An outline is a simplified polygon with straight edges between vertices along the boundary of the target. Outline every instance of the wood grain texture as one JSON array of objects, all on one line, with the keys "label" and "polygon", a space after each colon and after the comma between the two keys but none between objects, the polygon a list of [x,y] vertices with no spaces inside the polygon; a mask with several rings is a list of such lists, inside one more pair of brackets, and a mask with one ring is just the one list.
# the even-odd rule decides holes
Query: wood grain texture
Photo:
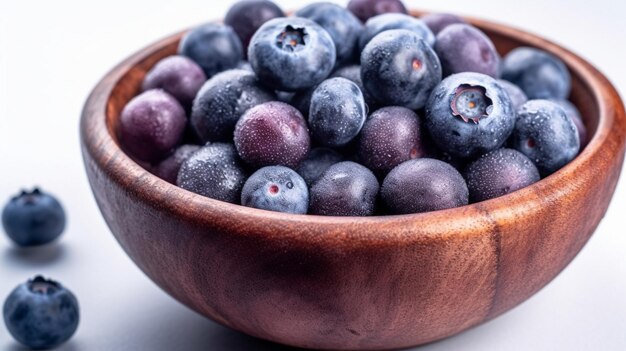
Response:
[{"label": "wood grain texture", "polygon": [[118,116],[124,105],[137,93],[144,75],[159,59],[174,53],[182,32],[147,47],[117,66],[97,85],[85,105],[80,128],[85,166],[95,197],[109,227],[127,253],[142,270],[164,290],[189,307],[218,322],[248,334],[281,343],[308,348],[367,350],[403,348],[434,341],[457,333],[495,317],[524,301],[552,280],[583,247],[603,217],[615,189],[623,163],[626,135],[626,118],[620,97],[606,78],[583,59],[550,42],[518,30],[480,20],[470,20],[490,36],[502,54],[520,45],[538,46],[564,59],[573,75],[572,101],[580,108],[592,139],[578,158],[557,173],[528,188],[501,198],[461,208],[425,214],[372,218],[341,218],[289,215],[241,207],[201,197],[168,184],[145,171],[122,152],[115,139]]}]

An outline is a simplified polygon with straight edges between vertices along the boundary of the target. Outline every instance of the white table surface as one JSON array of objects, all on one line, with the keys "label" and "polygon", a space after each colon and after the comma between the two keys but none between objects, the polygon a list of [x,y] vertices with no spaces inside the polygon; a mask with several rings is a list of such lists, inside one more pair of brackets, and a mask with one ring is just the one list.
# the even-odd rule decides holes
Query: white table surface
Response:
[{"label": "white table surface", "polygon": [[[18,284],[38,272],[56,278],[76,292],[82,308],[81,323],[76,336],[59,350],[119,351],[132,350],[278,350],[287,348],[251,338],[217,325],[184,307],[157,288],[127,257],[109,232],[94,202],[83,169],[78,140],[78,122],[82,104],[90,90],[111,67],[136,50],[166,35],[192,25],[223,16],[231,1],[169,1],[165,0],[109,1],[0,1],[0,203],[22,188],[38,185],[60,196],[69,214],[69,227],[59,244],[34,252],[19,252],[0,234],[0,301]],[[626,182],[622,179],[606,217],[589,243],[569,267],[549,285],[521,306],[493,321],[451,338],[418,349],[427,350],[626,350],[626,232]],[[587,58],[607,74],[624,94],[626,87],[624,2],[600,0],[498,2],[486,0],[458,1],[407,1],[410,6],[468,14],[507,23],[539,33],[562,44]],[[0,322],[0,350],[22,350],[10,337],[4,325]],[[285,8],[297,8],[302,1],[278,1]]]}]

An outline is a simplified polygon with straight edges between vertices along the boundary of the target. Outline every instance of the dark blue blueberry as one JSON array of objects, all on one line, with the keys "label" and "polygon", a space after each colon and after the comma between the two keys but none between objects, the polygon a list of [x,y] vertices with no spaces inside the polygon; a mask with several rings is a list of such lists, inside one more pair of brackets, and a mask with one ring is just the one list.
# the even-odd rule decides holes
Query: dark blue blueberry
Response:
[{"label": "dark blue blueberry", "polygon": [[588,134],[587,129],[585,125],[579,110],[574,104],[567,100],[551,100],[563,108],[565,112],[571,119],[574,123],[578,131],[581,148],[585,146],[588,140]]},{"label": "dark blue blueberry", "polygon": [[183,56],[176,55],[167,57],[160,61],[149,71],[144,79],[142,89],[145,91],[153,89],[162,89],[177,99],[184,108],[189,111],[195,97],[200,89],[207,79],[205,74],[200,66],[190,59]]},{"label": "dark blue blueberry", "polygon": [[301,176],[291,169],[283,166],[272,166],[262,168],[253,174],[246,182],[242,191],[241,204],[245,206],[272,211],[296,214],[306,214],[308,210],[309,200],[309,193],[307,185]]},{"label": "dark blue blueberry", "polygon": [[568,97],[571,87],[571,76],[565,64],[559,58],[545,51],[528,47],[521,47],[512,51],[504,58],[502,66],[502,78],[506,80],[510,81],[518,86],[525,92],[529,99],[564,99]]},{"label": "dark blue blueberry", "polygon": [[427,103],[425,123],[434,143],[442,150],[454,156],[464,158],[472,158],[496,149],[502,146],[512,132],[515,121],[515,113],[508,93],[491,77],[477,73],[459,73],[444,79],[433,91]]},{"label": "dark blue blueberry", "polygon": [[370,216],[374,214],[375,210],[375,204],[379,189],[379,184],[374,174],[367,168],[359,164],[350,161],[346,161],[331,165],[313,185],[310,190],[310,207],[309,212],[314,215],[337,216]]},{"label": "dark blue blueberry", "polygon": [[538,171],[534,164],[524,154],[512,149],[498,149],[482,156],[467,167],[465,175],[470,196],[470,201],[474,203],[500,197],[528,186],[540,180],[540,176]]},{"label": "dark blue blueberry", "polygon": [[390,30],[403,29],[411,31],[418,35],[431,47],[435,45],[435,36],[425,23],[419,19],[408,15],[395,13],[390,13],[374,17],[368,20],[362,33],[359,40],[359,48],[361,52],[371,40],[382,32]]},{"label": "dark blue blueberry", "polygon": [[202,68],[209,79],[219,72],[234,68],[244,59],[244,53],[241,41],[231,27],[222,24],[214,23],[210,23],[198,27],[185,35],[180,43],[179,49],[179,53],[190,58],[198,64]]},{"label": "dark blue blueberry", "polygon": [[224,20],[225,24],[233,28],[243,45],[244,52],[246,52],[252,37],[257,30],[266,22],[272,19],[285,16],[284,12],[272,1],[264,0],[240,0],[233,5],[229,10]]},{"label": "dark blue blueberry", "polygon": [[356,84],[344,78],[332,78],[325,81],[318,86],[311,97],[310,110],[308,118],[309,126],[312,136],[319,145],[335,147],[345,145],[358,135],[365,121],[367,113],[362,92]]},{"label": "dark blue blueberry", "polygon": [[428,212],[464,206],[468,204],[468,189],[464,179],[456,169],[443,161],[427,158],[422,158],[404,162],[392,170],[384,180],[381,190],[381,196],[388,210],[393,214],[407,214]]},{"label": "dark blue blueberry", "polygon": [[243,165],[238,156],[235,148],[232,144],[220,143],[212,143],[205,146],[191,155],[182,165],[178,174],[177,185],[182,188],[201,195],[218,200],[233,203],[239,203],[241,190],[246,179],[247,175]]},{"label": "dark blue blueberry", "polygon": [[362,80],[366,90],[380,103],[389,106],[403,106],[414,110],[423,108],[433,88],[441,81],[442,71],[440,62],[432,48],[415,33],[407,30],[389,30],[380,34],[370,41],[361,54],[361,68]]},{"label": "dark blue blueberry", "polygon": [[337,65],[347,63],[354,62],[357,57],[358,43],[359,37],[363,29],[363,26],[359,19],[354,16],[350,11],[336,4],[325,2],[318,2],[309,5],[296,12],[295,16],[306,18],[314,21],[326,30],[333,40],[336,48],[336,59]]},{"label": "dark blue blueberry", "polygon": [[498,80],[498,82],[502,87],[508,93],[512,103],[514,111],[517,111],[522,105],[528,101],[528,98],[524,92],[516,85],[508,81],[504,80]]},{"label": "dark blue blueberry", "polygon": [[349,65],[337,69],[331,74],[331,78],[341,77],[349,80],[356,84],[359,88],[363,94],[365,102],[369,111],[371,111],[377,107],[377,103],[373,97],[368,93],[363,84],[361,76],[361,65]]},{"label": "dark blue blueberry", "polygon": [[296,92],[289,103],[297,109],[306,118],[308,118],[312,96],[317,87],[317,85],[311,88],[297,92]]},{"label": "dark blue blueberry", "polygon": [[63,207],[55,197],[36,188],[32,192],[23,191],[10,199],[10,201],[6,204],[2,213],[2,223],[5,231],[10,239],[19,246],[25,247],[43,245],[51,242],[58,238],[64,231],[66,223],[66,216]]},{"label": "dark blue blueberry", "polygon": [[308,19],[295,17],[289,18],[279,18],[268,21],[256,32],[251,41],[248,53],[249,60],[254,70],[262,82],[276,90],[287,91],[296,91],[310,88],[322,82],[331,72],[335,65],[336,59],[336,48],[330,35],[320,25]]},{"label": "dark blue blueberry", "polygon": [[77,299],[70,291],[57,282],[38,276],[16,287],[8,297],[4,304],[3,311],[4,320],[10,334],[19,342],[28,348],[37,350],[54,348],[62,344],[71,338],[77,329],[79,322],[79,308]]},{"label": "dark blue blueberry", "polygon": [[367,120],[361,133],[359,152],[359,159],[368,168],[376,173],[385,174],[400,164],[408,160],[423,157],[426,151],[422,144],[421,135],[420,120],[417,114],[411,110],[401,107],[385,107],[374,112]]},{"label": "dark blue blueberry", "polygon": [[545,100],[530,100],[521,107],[517,114],[517,120],[511,142],[512,146],[533,161],[543,177],[550,175],[564,166],[577,156],[580,148],[579,134],[573,121],[567,115],[562,107],[551,101]]},{"label": "dark blue blueberry", "polygon": [[183,163],[194,153],[200,149],[200,146],[196,145],[183,145],[178,147],[174,153],[156,165],[153,172],[158,177],[172,184],[176,184],[179,170]]},{"label": "dark blue blueberry", "polygon": [[314,148],[309,153],[307,157],[300,165],[297,170],[297,171],[309,186],[313,184],[323,173],[327,169],[331,166],[342,161],[344,156],[333,150],[328,148]]},{"label": "dark blue blueberry", "polygon": [[499,73],[500,63],[500,57],[493,43],[482,31],[468,24],[454,24],[447,27],[438,34],[435,46],[435,50],[441,62],[444,76],[448,76],[452,74],[466,72],[475,72],[485,74],[493,77],[497,77]]},{"label": "dark blue blueberry", "polygon": [[279,165],[295,168],[305,159],[310,149],[310,137],[306,122],[296,108],[281,102],[269,102],[257,106],[247,111],[237,123],[234,140],[238,153],[245,162],[256,168]]},{"label": "dark blue blueberry", "polygon": [[436,35],[449,25],[456,24],[464,24],[467,22],[456,15],[443,13],[435,13],[422,16],[421,19],[429,28],[432,32]]},{"label": "dark blue blueberry", "polygon": [[399,13],[406,14],[408,11],[401,0],[350,0],[347,6],[348,10],[350,11],[364,23],[372,17],[387,13]]},{"label": "dark blue blueberry", "polygon": [[234,129],[237,122],[244,113],[251,108],[263,103],[276,100],[275,94],[261,85],[254,73],[243,70],[229,70],[216,75],[203,86],[194,102],[191,117],[191,124],[202,141],[232,141]]}]

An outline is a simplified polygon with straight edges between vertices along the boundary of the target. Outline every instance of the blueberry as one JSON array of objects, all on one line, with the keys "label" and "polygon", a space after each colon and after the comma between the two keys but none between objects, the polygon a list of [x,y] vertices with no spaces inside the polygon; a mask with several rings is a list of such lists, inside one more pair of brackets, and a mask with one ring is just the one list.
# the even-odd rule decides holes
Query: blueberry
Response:
[{"label": "blueberry", "polygon": [[565,64],[559,58],[545,51],[533,48],[525,47],[521,47],[512,51],[504,58],[502,66],[502,78],[511,82],[517,85],[525,92],[529,99],[565,99],[569,95],[571,87],[571,76]]},{"label": "blueberry", "polygon": [[297,109],[304,117],[308,118],[309,113],[310,109],[311,99],[318,85],[311,88],[297,92],[296,92],[289,103]]},{"label": "blueberry", "polygon": [[576,106],[567,100],[551,100],[563,108],[567,116],[571,118],[575,125],[577,129],[579,135],[579,139],[581,144],[581,148],[586,145],[588,136],[587,130],[582,118],[580,112]]},{"label": "blueberry", "polygon": [[441,62],[444,76],[465,72],[473,72],[482,73],[496,78],[499,74],[500,58],[493,43],[483,32],[472,26],[467,24],[454,24],[447,27],[438,34],[435,50]]},{"label": "blueberry", "polygon": [[375,210],[375,204],[379,189],[379,184],[374,174],[367,168],[357,163],[349,161],[345,161],[330,166],[313,185],[310,190],[310,207],[309,212],[314,215],[337,216],[370,216],[374,214]]},{"label": "blueberry", "polygon": [[167,57],[158,62],[147,74],[144,79],[142,89],[145,91],[153,89],[162,89],[177,99],[184,108],[189,111],[195,97],[200,89],[207,79],[202,68],[189,58],[176,55]]},{"label": "blueberry", "polygon": [[242,191],[241,204],[245,206],[272,211],[296,214],[306,214],[308,210],[309,200],[309,194],[307,186],[303,178],[290,168],[279,166],[272,166],[262,168],[253,174],[246,182]]},{"label": "blueberry", "polygon": [[356,84],[344,78],[332,78],[325,81],[318,86],[311,97],[310,110],[308,120],[312,136],[319,145],[326,146],[340,146],[345,145],[358,135],[366,119],[366,110],[363,95],[361,91]]},{"label": "blueberry", "polygon": [[63,207],[55,197],[36,188],[32,192],[23,191],[19,194],[11,198],[4,208],[2,214],[2,223],[5,231],[10,239],[19,246],[26,247],[42,245],[52,242],[62,234],[66,225],[66,216]]},{"label": "blueberry", "polygon": [[410,214],[441,210],[463,206],[468,204],[468,189],[464,179],[458,171],[450,165],[442,161],[428,158],[422,158],[404,162],[392,170],[384,180],[381,190],[381,197],[390,212],[394,214]]},{"label": "blueberry", "polygon": [[517,111],[522,105],[528,101],[528,98],[524,92],[516,85],[508,81],[504,80],[498,80],[498,82],[502,87],[508,93],[512,103],[514,111]]},{"label": "blueberry", "polygon": [[395,13],[389,13],[373,17],[368,20],[362,33],[359,40],[359,47],[361,52],[371,40],[379,34],[385,31],[392,30],[403,29],[411,31],[419,35],[431,48],[435,43],[435,36],[422,20],[408,15]]},{"label": "blueberry", "polygon": [[155,162],[165,158],[180,143],[187,123],[187,119],[183,108],[176,99],[162,90],[149,90],[132,99],[124,108],[120,116],[118,134],[122,146],[130,155],[142,161]]},{"label": "blueberry", "polygon": [[334,150],[327,148],[314,148],[309,153],[307,157],[300,165],[297,170],[297,171],[309,186],[313,184],[329,167],[343,160],[343,156]]},{"label": "blueberry", "polygon": [[514,148],[522,153],[535,163],[541,175],[545,177],[555,172],[575,158],[579,152],[580,144],[579,135],[575,125],[571,118],[567,116],[563,108],[552,101],[544,100],[530,100],[518,110],[517,119],[512,137],[511,143]]},{"label": "blueberry", "polygon": [[15,288],[8,297],[4,304],[3,311],[4,320],[9,332],[18,342],[31,349],[48,349],[57,347],[71,338],[77,329],[79,322],[79,310],[78,301],[71,291],[54,281],[38,276]]},{"label": "blueberry", "polygon": [[243,45],[244,53],[246,52],[252,37],[257,30],[266,22],[272,19],[285,16],[284,12],[272,1],[264,0],[240,0],[233,5],[229,10],[224,20],[225,24],[233,28]]},{"label": "blueberry", "polygon": [[185,35],[180,43],[179,50],[180,54],[188,57],[197,63],[204,71],[207,77],[210,78],[222,71],[234,68],[243,60],[244,54],[241,41],[231,27],[222,24],[214,23],[210,23],[198,27]]},{"label": "blueberry", "polygon": [[167,158],[162,161],[154,167],[154,174],[160,178],[170,183],[175,184],[177,179],[179,170],[185,160],[186,160],[194,153],[200,149],[200,146],[196,145],[183,145],[178,147],[174,153]]},{"label": "blueberry", "polygon": [[357,85],[363,94],[364,99],[366,106],[370,111],[374,109],[377,105],[375,99],[368,93],[363,84],[361,77],[361,65],[349,65],[337,69],[331,74],[331,78],[335,78],[338,77],[347,79],[351,81]]},{"label": "blueberry", "polygon": [[364,165],[374,172],[385,174],[401,163],[411,159],[425,156],[425,150],[421,142],[420,119],[416,113],[403,107],[385,107],[374,112],[367,120],[361,133],[359,153],[359,158]]},{"label": "blueberry", "polygon": [[524,155],[516,150],[508,149],[498,149],[482,156],[468,166],[465,174],[471,202],[479,202],[502,196],[526,187],[540,180],[540,176],[538,171],[534,164]]},{"label": "blueberry", "polygon": [[436,35],[444,29],[450,25],[455,24],[464,24],[467,22],[456,15],[443,13],[435,13],[422,16],[421,19],[429,28],[432,32]]},{"label": "blueberry", "polygon": [[310,148],[310,138],[306,122],[300,113],[293,106],[280,102],[269,102],[257,106],[247,111],[241,118],[236,125],[234,141],[239,154],[244,161],[256,168],[267,166],[280,165],[295,168],[304,160]]},{"label": "blueberry", "polygon": [[182,188],[207,197],[231,203],[239,203],[241,190],[246,179],[247,175],[243,165],[238,156],[235,148],[232,144],[220,143],[209,143],[196,152],[183,163],[178,174],[177,185]]},{"label": "blueberry", "polygon": [[435,144],[441,149],[456,157],[467,158],[472,158],[496,149],[503,145],[513,130],[515,117],[511,100],[507,92],[491,77],[477,73],[459,73],[444,79],[433,91],[427,103],[425,124]]},{"label": "blueberry", "polygon": [[340,64],[352,62],[357,58],[357,52],[359,36],[363,30],[363,26],[359,19],[354,16],[350,11],[336,4],[325,2],[318,2],[309,5],[296,12],[295,16],[306,18],[314,21],[327,31],[334,43],[336,48],[336,64]]},{"label": "blueberry", "polygon": [[365,22],[372,17],[387,13],[400,13],[405,14],[408,12],[402,1],[398,0],[350,0],[347,6],[348,10],[350,11],[363,22]]},{"label": "blueberry", "polygon": [[199,92],[193,106],[191,117],[191,124],[202,141],[218,141],[223,142],[232,141],[234,129],[237,122],[244,113],[251,108],[263,103],[276,100],[275,94],[262,86],[254,73],[243,70],[229,70],[218,74],[208,81]]},{"label": "blueberry", "polygon": [[254,70],[263,83],[277,90],[288,91],[296,91],[310,88],[322,82],[331,72],[336,62],[336,48],[330,35],[318,24],[308,19],[294,17],[290,18],[279,18],[268,21],[260,28],[252,38],[248,52],[248,58]]},{"label": "blueberry", "polygon": [[366,90],[379,102],[388,105],[404,106],[413,110],[423,108],[432,90],[441,80],[442,74],[440,62],[432,48],[415,33],[407,30],[389,30],[380,34],[370,41],[361,54],[361,68],[362,80]]}]

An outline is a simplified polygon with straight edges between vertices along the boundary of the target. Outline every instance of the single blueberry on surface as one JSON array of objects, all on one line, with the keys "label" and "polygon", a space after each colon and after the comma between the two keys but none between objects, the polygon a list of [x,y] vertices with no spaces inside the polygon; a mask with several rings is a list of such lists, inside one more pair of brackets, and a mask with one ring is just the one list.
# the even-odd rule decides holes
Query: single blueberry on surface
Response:
[{"label": "single blueberry on surface", "polygon": [[177,181],[177,185],[182,188],[207,197],[218,200],[233,203],[239,203],[241,191],[247,176],[244,166],[238,156],[235,148],[232,144],[222,143],[209,143],[191,155],[182,165],[179,171]]},{"label": "single blueberry on surface", "polygon": [[404,162],[392,170],[384,180],[381,190],[381,197],[387,208],[392,214],[408,214],[435,211],[463,206],[468,204],[469,195],[467,185],[460,173],[452,166],[442,161],[428,158],[422,158]]},{"label": "single blueberry on surface", "polygon": [[499,75],[500,57],[493,43],[482,31],[468,24],[454,24],[447,27],[438,34],[435,46],[435,50],[441,62],[444,77],[452,74],[466,72],[475,72],[485,74],[495,78]]},{"label": "single blueberry on surface", "polygon": [[575,158],[578,154],[580,147],[579,135],[575,125],[571,118],[567,116],[563,108],[554,102],[546,100],[530,100],[519,109],[517,115],[517,121],[511,139],[511,145],[534,162],[543,178],[557,171]]},{"label": "single blueberry on surface", "polygon": [[363,29],[363,26],[359,19],[354,16],[350,11],[338,5],[327,2],[316,2],[296,11],[295,16],[310,19],[317,23],[328,32],[334,42],[336,49],[336,65],[352,62],[357,58],[358,43],[359,37]]},{"label": "single blueberry on surface", "polygon": [[517,111],[522,105],[528,101],[528,98],[521,88],[514,84],[508,81],[504,80],[498,80],[498,82],[502,87],[508,93],[511,100],[514,111]]},{"label": "single blueberry on surface", "polygon": [[373,17],[367,21],[359,39],[359,51],[362,51],[369,42],[380,33],[390,30],[403,29],[408,30],[417,34],[430,46],[434,46],[436,38],[434,34],[422,20],[409,15],[394,13],[390,13]]},{"label": "single blueberry on surface", "polygon": [[426,106],[426,112],[425,125],[431,136],[432,141],[442,150],[453,156],[463,158],[472,158],[496,149],[502,146],[512,132],[515,122],[515,114],[509,95],[496,80],[486,75],[475,73],[459,73],[444,79],[433,91]]},{"label": "single blueberry on surface", "polygon": [[218,141],[223,142],[232,141],[234,129],[237,122],[244,113],[251,108],[263,103],[276,100],[274,92],[262,86],[254,73],[243,70],[236,69],[226,71],[218,74],[208,81],[200,90],[194,102],[190,120],[194,129],[203,142]]},{"label": "single blueberry on surface", "polygon": [[347,6],[348,10],[350,11],[363,22],[365,22],[372,17],[387,13],[399,13],[406,14],[408,11],[401,0],[350,0]]},{"label": "single blueberry on surface", "polygon": [[420,18],[430,29],[435,35],[436,35],[444,29],[449,26],[453,24],[464,24],[467,22],[456,15],[443,13],[434,13],[432,14],[428,14]]},{"label": "single blueberry on surface", "polygon": [[527,47],[516,48],[504,57],[501,77],[519,86],[525,92],[529,99],[564,99],[568,97],[571,87],[571,76],[565,64],[557,57],[543,50]]},{"label": "single blueberry on surface", "polygon": [[280,165],[292,168],[296,168],[306,157],[310,149],[310,137],[306,122],[296,108],[281,102],[269,102],[257,106],[247,111],[241,118],[236,125],[234,141],[238,152],[242,159],[251,166],[257,168],[268,166]]},{"label": "single blueberry on surface", "polygon": [[307,157],[296,170],[310,187],[323,173],[327,169],[331,166],[342,161],[343,161],[343,156],[335,150],[327,148],[314,148],[309,153]]},{"label": "single blueberry on surface", "polygon": [[474,203],[500,197],[528,186],[540,180],[540,175],[537,169],[530,159],[518,151],[511,149],[498,149],[482,156],[467,167],[465,175],[470,196],[470,201]]},{"label": "single blueberry on surface", "polygon": [[246,52],[252,37],[257,30],[266,22],[272,19],[285,16],[284,12],[272,1],[264,0],[242,0],[235,3],[228,11],[224,20],[225,24],[233,28],[243,45],[244,53]]},{"label": "single blueberry on surface", "polygon": [[297,173],[289,168],[281,166],[271,166],[262,168],[255,172],[246,182],[242,191],[241,204],[245,206],[272,211],[296,214],[306,214],[308,210],[309,200],[309,193],[307,185],[302,177]]},{"label": "single blueberry on surface", "polygon": [[433,88],[441,81],[442,71],[440,62],[432,48],[416,33],[406,30],[390,30],[381,33],[371,40],[361,54],[361,69],[362,81],[368,93],[380,103],[389,106],[402,106],[414,110],[423,108]]},{"label": "single blueberry on surface", "polygon": [[123,109],[120,116],[118,134],[122,148],[132,156],[142,161],[149,162],[156,162],[166,157],[181,142],[187,122],[187,118],[184,109],[177,100],[163,90],[149,90],[132,99]]},{"label": "single blueberry on surface", "polygon": [[156,165],[153,172],[158,177],[172,184],[176,184],[176,182],[180,168],[184,162],[194,153],[200,149],[200,146],[196,145],[183,145],[178,147],[174,153]]},{"label": "single blueberry on surface", "polygon": [[248,51],[248,58],[253,69],[261,81],[266,85],[274,89],[284,91],[296,91],[310,88],[320,83],[329,76],[336,64],[336,48],[330,34],[314,21],[305,18],[291,17],[289,18],[277,18],[269,21],[262,25],[252,38]]},{"label": "single blueberry on surface", "polygon": [[587,129],[584,123],[580,112],[574,104],[567,100],[551,100],[563,108],[567,116],[571,118],[575,125],[578,131],[581,149],[587,144],[588,140],[588,134]]},{"label": "single blueberry on surface", "polygon": [[308,120],[312,136],[319,145],[335,147],[345,145],[357,136],[361,130],[367,116],[366,108],[362,92],[356,84],[344,78],[331,78],[321,83],[315,90],[311,98]]},{"label": "single blueberry on surface", "polygon": [[23,191],[17,195],[11,198],[4,208],[2,214],[2,223],[5,231],[9,238],[17,245],[23,247],[37,246],[46,244],[51,242],[58,238],[64,231],[66,224],[66,217],[64,209],[58,200],[52,195],[35,188],[31,192]]},{"label": "single blueberry on surface", "polygon": [[379,189],[379,184],[374,174],[367,168],[357,163],[349,161],[345,161],[330,166],[313,185],[310,190],[310,206],[309,210],[310,214],[330,216],[370,216],[374,214],[375,210],[375,204]]},{"label": "single blueberry on surface", "polygon": [[76,297],[66,288],[54,281],[38,276],[20,285],[13,290],[4,303],[3,312],[4,321],[9,332],[18,342],[31,349],[52,349],[62,344],[71,338],[77,329],[79,322],[79,306]]},{"label": "single blueberry on surface", "polygon": [[416,113],[411,110],[401,107],[385,107],[374,112],[367,120],[361,133],[359,151],[359,159],[368,168],[376,173],[385,174],[400,164],[408,160],[423,157],[426,151],[422,144],[421,135],[420,119]]},{"label": "single blueberry on surface", "polygon": [[185,110],[189,111],[195,97],[200,89],[207,79],[205,74],[201,67],[189,58],[178,55],[174,55],[165,58],[158,62],[147,74],[143,81],[142,90],[145,91],[153,89],[162,89],[178,100]]},{"label": "single blueberry on surface", "polygon": [[197,27],[183,37],[179,46],[179,54],[188,57],[198,64],[204,71],[207,78],[211,78],[218,73],[228,69],[235,68],[244,57],[242,44],[239,38],[230,26],[216,23],[210,23]]}]

